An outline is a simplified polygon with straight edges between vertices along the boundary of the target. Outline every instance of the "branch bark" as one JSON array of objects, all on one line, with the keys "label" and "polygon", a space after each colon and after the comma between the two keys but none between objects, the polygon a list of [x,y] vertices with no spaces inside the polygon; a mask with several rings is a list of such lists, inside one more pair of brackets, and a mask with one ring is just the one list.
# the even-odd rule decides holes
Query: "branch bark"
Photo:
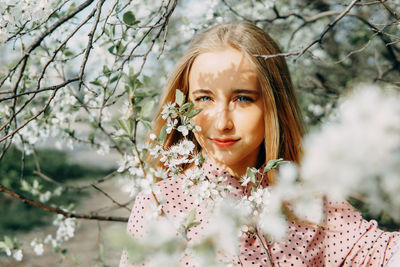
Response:
[{"label": "branch bark", "polygon": [[44,204],[27,198],[7,188],[0,184],[0,192],[4,192],[9,195],[19,200],[24,203],[34,206],[46,211],[56,214],[60,214],[67,218],[72,218],[92,220],[103,221],[109,221],[128,222],[128,218],[126,217],[103,216],[95,215],[83,214],[79,214],[71,212],[67,212],[61,209]]}]

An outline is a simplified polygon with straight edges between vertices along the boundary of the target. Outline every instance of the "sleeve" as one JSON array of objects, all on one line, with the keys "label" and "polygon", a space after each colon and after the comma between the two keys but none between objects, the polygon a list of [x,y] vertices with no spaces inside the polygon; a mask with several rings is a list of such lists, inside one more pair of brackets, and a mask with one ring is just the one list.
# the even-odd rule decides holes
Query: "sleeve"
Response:
[{"label": "sleeve", "polygon": [[[149,209],[150,206],[155,204],[153,197],[149,194],[145,194],[141,191],[137,196],[135,200],[134,205],[131,212],[127,226],[127,232],[132,236],[136,238],[140,238],[144,236],[146,232],[146,228],[145,217],[146,213]],[[141,266],[145,266],[144,264],[136,265],[129,264],[127,252],[124,250],[121,257],[119,267],[128,267]]]},{"label": "sleeve", "polygon": [[342,262],[343,266],[386,266],[393,255],[396,247],[399,243],[400,239],[400,232],[385,232],[378,228],[376,220],[367,221],[362,218],[361,214],[357,211],[348,203],[335,203],[329,202],[326,211],[327,224],[329,228],[329,233],[327,237],[325,245],[332,262]]}]

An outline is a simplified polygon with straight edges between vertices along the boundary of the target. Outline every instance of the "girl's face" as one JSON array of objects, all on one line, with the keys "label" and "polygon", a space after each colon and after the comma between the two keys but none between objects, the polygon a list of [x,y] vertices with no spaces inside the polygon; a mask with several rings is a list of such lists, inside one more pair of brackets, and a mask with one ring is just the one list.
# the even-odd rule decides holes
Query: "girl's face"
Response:
[{"label": "girl's face", "polygon": [[240,51],[229,46],[222,49],[201,54],[194,60],[189,76],[189,97],[196,107],[204,110],[194,118],[195,122],[202,130],[194,135],[205,153],[232,174],[239,177],[245,174],[247,167],[252,167],[256,165],[259,152],[265,135],[264,116],[264,106],[258,81],[256,70]]}]

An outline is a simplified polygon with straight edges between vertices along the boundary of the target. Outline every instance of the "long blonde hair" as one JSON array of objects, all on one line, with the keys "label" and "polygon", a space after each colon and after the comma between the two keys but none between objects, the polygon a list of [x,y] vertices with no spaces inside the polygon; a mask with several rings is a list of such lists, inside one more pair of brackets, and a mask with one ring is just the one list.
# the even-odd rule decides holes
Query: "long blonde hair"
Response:
[{"label": "long blonde hair", "polygon": [[[281,158],[299,163],[301,155],[301,141],[304,133],[302,119],[286,62],[283,57],[276,57],[265,59],[255,55],[269,55],[281,53],[277,45],[268,34],[256,26],[248,23],[229,23],[215,26],[196,36],[186,52],[175,67],[168,80],[165,94],[160,104],[160,108],[156,114],[153,123],[154,128],[153,133],[158,135],[166,122],[161,116],[162,106],[175,100],[175,90],[180,89],[187,97],[189,89],[189,75],[192,64],[198,55],[205,52],[210,52],[223,47],[230,46],[242,52],[255,67],[258,74],[258,79],[264,101],[265,113],[264,121],[265,125],[265,135],[264,144],[265,150],[262,161],[267,162],[272,159]],[[184,138],[180,132],[173,130],[168,136],[164,144],[164,148],[168,148]],[[196,144],[198,153],[201,149],[192,134],[188,137]],[[159,161],[157,165],[161,166]]]}]

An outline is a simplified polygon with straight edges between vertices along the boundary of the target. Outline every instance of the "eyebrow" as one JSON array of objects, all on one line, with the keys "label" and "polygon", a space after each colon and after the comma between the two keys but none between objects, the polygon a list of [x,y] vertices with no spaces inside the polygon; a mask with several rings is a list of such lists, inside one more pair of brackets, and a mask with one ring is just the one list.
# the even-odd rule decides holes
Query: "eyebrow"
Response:
[{"label": "eyebrow", "polygon": [[[247,89],[236,89],[232,91],[234,92],[232,93],[237,94],[245,94],[258,95],[260,94],[259,91]],[[212,92],[211,90],[207,89],[197,89],[193,91],[193,94],[211,94]]]}]

